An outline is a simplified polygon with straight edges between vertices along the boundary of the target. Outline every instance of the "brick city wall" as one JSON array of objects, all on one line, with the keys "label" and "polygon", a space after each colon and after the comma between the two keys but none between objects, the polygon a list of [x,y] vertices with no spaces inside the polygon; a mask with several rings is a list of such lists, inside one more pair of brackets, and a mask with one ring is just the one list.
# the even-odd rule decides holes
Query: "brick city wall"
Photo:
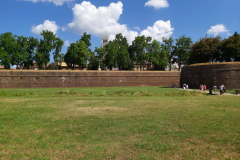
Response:
[{"label": "brick city wall", "polygon": [[179,84],[180,80],[180,72],[172,72],[162,71],[164,72],[156,71],[145,71],[141,72],[127,71],[31,71],[21,70],[23,71],[2,70],[0,73],[0,88],[46,88],[69,87],[105,87],[128,86],[170,86],[170,84]]},{"label": "brick city wall", "polygon": [[223,62],[221,63],[213,63],[197,64],[183,67],[181,73],[181,78],[180,83],[181,85],[185,83],[189,85],[190,88],[199,88],[200,84],[205,84],[208,88],[212,88],[214,84],[219,88],[220,85],[224,84],[226,87],[226,89],[233,89],[240,88],[240,62]]}]

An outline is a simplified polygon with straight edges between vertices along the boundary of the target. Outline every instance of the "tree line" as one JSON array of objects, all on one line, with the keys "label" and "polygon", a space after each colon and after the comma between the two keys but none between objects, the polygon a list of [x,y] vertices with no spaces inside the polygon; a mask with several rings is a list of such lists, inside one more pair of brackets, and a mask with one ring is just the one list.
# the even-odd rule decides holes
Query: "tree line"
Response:
[{"label": "tree line", "polygon": [[202,38],[198,41],[193,44],[189,52],[188,64],[200,63],[211,62],[225,62],[240,61],[240,35],[236,31],[233,35],[226,39],[223,39],[219,36],[212,38],[214,37],[208,37]]},{"label": "tree line", "polygon": [[[144,70],[145,63],[149,63],[153,65],[155,70],[163,70],[168,66],[170,71],[172,68],[172,64],[176,62],[178,65],[180,70],[182,65],[186,65],[195,63],[232,61],[240,61],[240,35],[236,32],[228,38],[222,40],[220,36],[214,37],[208,37],[202,38],[193,44],[193,43],[190,37],[181,36],[177,39],[169,38],[164,38],[162,43],[144,35],[135,37],[135,38],[130,45],[127,43],[127,39],[121,33],[116,35],[114,40],[109,42],[106,46],[96,47],[94,51],[90,50],[91,42],[91,35],[84,33],[79,40],[74,43],[71,43],[65,54],[61,53],[62,47],[64,43],[63,41],[50,31],[46,30],[41,32],[42,38],[39,42],[38,39],[31,37],[26,37],[13,35],[11,32],[7,32],[0,35],[0,64],[4,66],[5,69],[10,69],[11,64],[28,69],[32,66],[34,61],[37,62],[40,69],[47,69],[47,65],[50,61],[50,55],[52,52],[54,61],[52,64],[57,66],[57,62],[65,61],[68,66],[73,69],[77,66],[84,68],[86,67],[90,70],[95,70],[100,66],[102,70],[117,68],[120,70],[134,70],[134,64],[140,64],[140,70]],[[51,69],[56,69],[56,67]]]}]

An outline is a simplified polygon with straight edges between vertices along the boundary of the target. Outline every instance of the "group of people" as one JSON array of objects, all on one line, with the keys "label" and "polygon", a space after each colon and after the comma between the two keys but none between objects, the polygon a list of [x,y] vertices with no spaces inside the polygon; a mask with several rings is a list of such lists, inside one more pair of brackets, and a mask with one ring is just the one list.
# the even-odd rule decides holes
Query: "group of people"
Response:
[{"label": "group of people", "polygon": [[[206,91],[207,88],[205,84],[200,84],[199,88],[201,92]],[[220,93],[225,93],[226,92],[225,87],[223,84],[220,86]],[[175,84],[171,84],[171,88],[180,88],[180,85],[177,84],[173,85]],[[183,88],[184,90],[188,90],[189,88],[188,84],[183,84]],[[213,87],[214,93],[216,93],[217,87],[215,84]]]},{"label": "group of people", "polygon": [[204,90],[205,92],[207,88],[205,84],[200,84],[199,88],[201,92],[202,91],[203,92]]},{"label": "group of people", "polygon": [[[225,87],[223,84],[219,87],[220,89],[220,91],[221,93],[225,93],[226,92]],[[216,93],[217,87],[215,84],[213,87],[214,93]],[[201,84],[200,86],[202,87]],[[204,89],[204,86],[203,87]],[[201,90],[201,89],[200,88],[200,90]]]}]

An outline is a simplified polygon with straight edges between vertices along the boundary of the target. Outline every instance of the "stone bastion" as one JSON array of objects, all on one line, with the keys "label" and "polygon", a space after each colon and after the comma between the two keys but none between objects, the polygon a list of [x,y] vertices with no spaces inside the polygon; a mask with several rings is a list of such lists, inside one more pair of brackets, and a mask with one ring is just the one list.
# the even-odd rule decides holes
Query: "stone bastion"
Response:
[{"label": "stone bastion", "polygon": [[215,85],[216,85],[218,89],[220,85],[224,84],[227,90],[228,89],[233,89],[240,88],[240,62],[222,62],[218,63],[201,63],[182,67],[180,82],[181,85],[185,83],[189,85],[190,88],[199,88],[200,84],[204,84],[208,87],[206,88],[211,88]]}]

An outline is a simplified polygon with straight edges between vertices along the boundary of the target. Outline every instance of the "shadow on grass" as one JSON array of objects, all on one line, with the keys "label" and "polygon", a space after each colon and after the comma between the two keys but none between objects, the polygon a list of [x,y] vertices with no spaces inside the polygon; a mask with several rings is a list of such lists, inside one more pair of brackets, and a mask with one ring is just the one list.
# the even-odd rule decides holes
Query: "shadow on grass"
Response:
[{"label": "shadow on grass", "polygon": [[172,88],[169,86],[159,86],[161,87],[157,87],[160,88]]}]

